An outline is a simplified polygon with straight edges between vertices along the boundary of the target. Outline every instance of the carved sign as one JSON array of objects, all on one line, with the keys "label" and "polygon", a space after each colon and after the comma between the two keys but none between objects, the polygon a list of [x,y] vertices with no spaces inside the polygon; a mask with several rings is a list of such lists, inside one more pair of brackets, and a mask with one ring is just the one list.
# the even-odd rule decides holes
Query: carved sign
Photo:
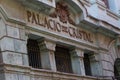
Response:
[{"label": "carved sign", "polygon": [[[72,19],[70,19],[69,13],[67,9],[67,6],[65,4],[61,4],[57,3],[57,7],[55,13],[51,14],[50,17],[46,16],[42,14],[38,13],[28,10],[27,11],[27,22],[31,24],[35,25],[48,29],[48,30],[63,34],[71,37],[74,38],[87,41],[88,42],[93,43],[93,38],[92,34],[80,29],[77,27],[75,27],[74,22],[73,23]],[[59,16],[59,21],[58,19]],[[68,24],[69,23],[71,24]]]},{"label": "carved sign", "polygon": [[29,11],[27,11],[27,22],[31,24],[37,25],[41,27],[45,28],[49,30],[51,30],[55,32],[63,33],[69,35],[71,37],[83,40],[87,41],[91,43],[93,43],[92,36],[93,35],[87,32],[74,27],[70,25],[66,25],[60,24],[62,23],[58,21],[48,17],[41,14],[39,14]]}]

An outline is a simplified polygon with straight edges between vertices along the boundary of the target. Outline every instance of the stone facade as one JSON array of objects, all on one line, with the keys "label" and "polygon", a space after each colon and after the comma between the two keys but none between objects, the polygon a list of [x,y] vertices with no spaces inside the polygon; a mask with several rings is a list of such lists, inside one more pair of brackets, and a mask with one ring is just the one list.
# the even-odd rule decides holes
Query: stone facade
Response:
[{"label": "stone facade", "polygon": [[[117,77],[120,76],[119,60],[120,56],[120,18],[119,12],[120,8],[118,2],[117,4],[115,0],[116,10],[112,10],[114,6],[110,6],[110,9],[107,9],[106,6],[102,0],[46,0],[0,0],[0,51],[1,49],[0,56],[0,80],[111,80],[115,79],[115,66],[118,73]],[[57,45],[63,46],[68,48],[71,58],[72,73],[61,72],[57,70],[55,54]],[[37,40],[40,48],[41,58],[41,69],[34,68],[28,64],[31,62],[29,61],[28,48],[27,46],[29,37],[31,39]],[[85,63],[84,59],[86,54],[89,55],[91,75],[87,75]],[[110,5],[113,5],[110,3],[109,1]]]}]

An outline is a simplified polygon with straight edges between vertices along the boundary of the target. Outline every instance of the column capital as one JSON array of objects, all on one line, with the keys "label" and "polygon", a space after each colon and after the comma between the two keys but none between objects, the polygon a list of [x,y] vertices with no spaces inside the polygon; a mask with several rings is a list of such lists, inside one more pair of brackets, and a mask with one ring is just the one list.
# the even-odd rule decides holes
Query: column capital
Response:
[{"label": "column capital", "polygon": [[79,48],[73,48],[75,49],[71,49],[70,52],[73,56],[74,57],[79,57],[83,58],[84,56],[84,50],[83,50]]},{"label": "column capital", "polygon": [[56,71],[55,57],[54,53],[56,45],[56,43],[55,42],[44,38],[45,39],[41,39],[39,42],[39,44],[41,55],[41,61],[42,67],[46,69],[50,69],[54,71]]},{"label": "column capital", "polygon": [[94,54],[90,56],[91,62],[99,62],[100,58],[100,55],[99,54],[95,54],[94,52]]},{"label": "column capital", "polygon": [[46,39],[42,39],[40,42],[39,46],[41,47],[41,50],[48,50],[55,51],[56,43],[54,41]]}]

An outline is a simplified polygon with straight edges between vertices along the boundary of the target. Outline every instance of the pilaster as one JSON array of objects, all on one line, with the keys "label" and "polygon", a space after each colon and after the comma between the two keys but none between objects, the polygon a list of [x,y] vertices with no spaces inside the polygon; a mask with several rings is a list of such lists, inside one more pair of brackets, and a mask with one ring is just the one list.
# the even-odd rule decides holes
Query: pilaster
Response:
[{"label": "pilaster", "polygon": [[55,71],[56,71],[55,57],[54,55],[55,47],[56,46],[55,42],[49,40],[43,39],[45,40],[40,41],[39,47],[40,46],[41,60],[42,67],[43,69],[47,69],[50,70],[48,69]]},{"label": "pilaster", "polygon": [[102,76],[102,74],[101,70],[102,70],[100,62],[100,57],[99,53],[92,53],[94,54],[90,55],[90,58],[91,70],[93,76]]},{"label": "pilaster", "polygon": [[70,51],[72,59],[72,64],[73,72],[77,74],[82,75],[84,76],[85,74],[84,63],[83,59],[84,55],[84,51],[80,49],[76,48],[74,49],[73,49]]}]

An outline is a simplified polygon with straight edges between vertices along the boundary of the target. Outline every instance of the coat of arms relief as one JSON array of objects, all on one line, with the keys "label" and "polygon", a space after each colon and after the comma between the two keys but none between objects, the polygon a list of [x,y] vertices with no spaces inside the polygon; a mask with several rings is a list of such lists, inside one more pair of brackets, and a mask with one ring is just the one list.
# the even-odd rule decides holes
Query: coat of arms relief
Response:
[{"label": "coat of arms relief", "polygon": [[68,6],[66,3],[62,2],[58,2],[56,5],[56,8],[54,13],[50,14],[51,17],[55,18],[59,17],[59,20],[63,23],[67,23],[68,22],[73,25],[75,25],[75,22],[71,19],[69,11]]}]

